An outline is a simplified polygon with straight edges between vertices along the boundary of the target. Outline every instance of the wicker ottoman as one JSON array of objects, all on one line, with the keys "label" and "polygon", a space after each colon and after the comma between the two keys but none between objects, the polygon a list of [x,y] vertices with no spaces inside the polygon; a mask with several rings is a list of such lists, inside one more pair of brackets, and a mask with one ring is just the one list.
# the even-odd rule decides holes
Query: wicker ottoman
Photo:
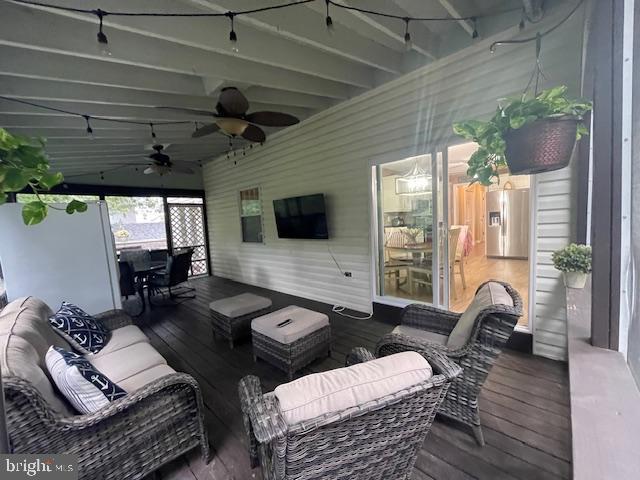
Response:
[{"label": "wicker ottoman", "polygon": [[286,372],[291,381],[293,374],[313,361],[331,354],[331,329],[327,315],[296,306],[289,306],[280,310],[254,319],[251,324],[254,360],[260,358]]},{"label": "wicker ottoman", "polygon": [[233,349],[235,341],[241,338],[249,336],[251,331],[251,322],[254,318],[265,314],[270,311],[272,303],[270,299],[248,293],[226,298],[209,303],[214,339],[219,336],[228,340],[231,349]]}]

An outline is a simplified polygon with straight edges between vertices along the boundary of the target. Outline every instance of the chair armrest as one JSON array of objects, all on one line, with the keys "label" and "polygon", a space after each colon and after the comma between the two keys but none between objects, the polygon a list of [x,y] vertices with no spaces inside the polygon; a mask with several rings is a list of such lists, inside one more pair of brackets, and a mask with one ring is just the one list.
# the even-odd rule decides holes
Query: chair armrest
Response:
[{"label": "chair armrest", "polygon": [[241,378],[238,387],[244,426],[249,440],[249,453],[252,468],[258,467],[259,463],[258,450],[259,444],[269,443],[275,439],[285,437],[288,427],[275,404],[265,400],[259,378],[252,375]]},{"label": "chair armrest", "polygon": [[133,320],[124,310],[120,309],[115,309],[100,313],[94,316],[97,320],[100,320],[107,329],[111,331],[129,325],[133,325]]},{"label": "chair armrest", "polygon": [[376,358],[372,352],[367,349],[363,347],[355,347],[348,353],[346,357],[345,366],[349,366],[373,360]]},{"label": "chair armrest", "polygon": [[460,318],[460,314],[430,306],[419,304],[411,304],[404,308],[401,317],[401,324],[448,336],[454,328]]}]

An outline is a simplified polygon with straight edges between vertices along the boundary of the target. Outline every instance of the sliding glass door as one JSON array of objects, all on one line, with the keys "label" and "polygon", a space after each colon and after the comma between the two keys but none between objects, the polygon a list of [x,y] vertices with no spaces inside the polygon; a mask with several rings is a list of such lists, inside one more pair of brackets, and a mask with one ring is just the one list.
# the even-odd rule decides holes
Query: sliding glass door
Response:
[{"label": "sliding glass door", "polygon": [[443,256],[441,236],[443,204],[441,175],[443,156],[434,152],[378,165],[373,169],[376,181],[377,229],[377,293],[381,298],[402,303],[416,301],[438,305],[444,296],[443,287],[443,272],[439,259]]}]

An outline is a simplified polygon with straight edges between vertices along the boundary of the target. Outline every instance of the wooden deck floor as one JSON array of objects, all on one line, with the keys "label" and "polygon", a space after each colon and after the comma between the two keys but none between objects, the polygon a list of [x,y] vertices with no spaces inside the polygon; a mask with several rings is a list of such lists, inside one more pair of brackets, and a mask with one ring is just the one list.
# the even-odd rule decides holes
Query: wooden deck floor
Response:
[{"label": "wooden deck floor", "polygon": [[[326,370],[343,366],[346,353],[354,346],[373,347],[379,337],[392,329],[392,325],[376,319],[366,320],[352,320],[331,313],[331,308],[327,305],[218,278],[212,277],[192,281],[197,290],[197,298],[175,306],[155,307],[137,320],[156,348],[176,370],[192,374],[199,382],[204,396],[206,424],[215,457],[209,465],[204,465],[195,451],[163,467],[156,477],[163,479],[215,480],[230,479],[244,480],[261,478],[259,470],[250,470],[236,387],[241,377],[248,374],[258,375],[267,391],[286,381],[284,374],[263,362],[253,364],[249,342],[240,343],[232,352],[225,342],[214,343],[209,322],[208,303],[216,299],[247,291],[269,296],[277,308],[295,304],[326,313],[330,316],[333,336],[333,357],[311,364],[307,372]],[[571,464],[568,382],[565,364],[507,350],[503,353],[485,384],[480,403],[486,446],[480,449],[465,428],[444,420],[436,420],[419,455],[412,478],[417,480],[524,479],[557,479],[570,478]]]}]

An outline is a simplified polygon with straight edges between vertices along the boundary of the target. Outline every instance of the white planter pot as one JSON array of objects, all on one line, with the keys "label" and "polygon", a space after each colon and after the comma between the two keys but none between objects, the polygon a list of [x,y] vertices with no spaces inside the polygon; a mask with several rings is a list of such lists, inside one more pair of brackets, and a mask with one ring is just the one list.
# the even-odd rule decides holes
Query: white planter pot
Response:
[{"label": "white planter pot", "polygon": [[571,288],[580,289],[584,288],[587,278],[587,274],[582,272],[564,272],[564,283],[566,287]]}]

